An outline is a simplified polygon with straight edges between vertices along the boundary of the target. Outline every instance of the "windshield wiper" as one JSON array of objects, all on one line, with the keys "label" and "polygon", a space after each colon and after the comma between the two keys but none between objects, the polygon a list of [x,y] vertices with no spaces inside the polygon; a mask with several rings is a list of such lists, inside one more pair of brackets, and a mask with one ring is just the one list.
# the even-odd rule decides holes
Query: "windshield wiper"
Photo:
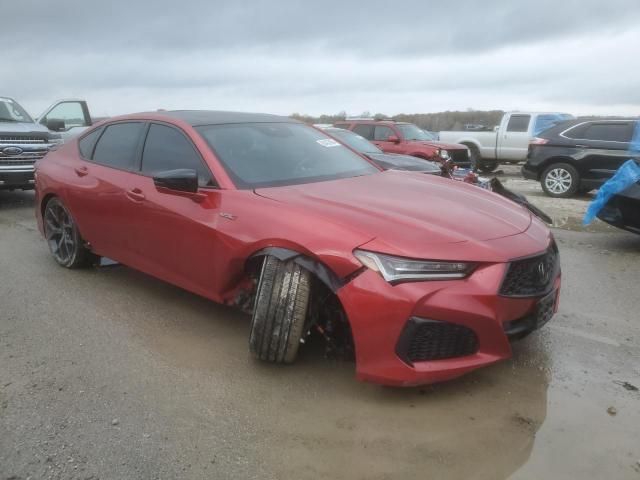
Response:
[{"label": "windshield wiper", "polygon": [[8,118],[0,117],[0,122],[9,122],[20,123],[21,121],[12,118]]}]

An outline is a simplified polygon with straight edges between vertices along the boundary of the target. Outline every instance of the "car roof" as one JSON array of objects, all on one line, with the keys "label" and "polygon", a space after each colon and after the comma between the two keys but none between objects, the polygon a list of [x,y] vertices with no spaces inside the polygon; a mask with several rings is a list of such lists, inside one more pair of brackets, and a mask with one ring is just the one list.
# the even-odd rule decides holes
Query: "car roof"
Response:
[{"label": "car roof", "polygon": [[204,110],[174,110],[172,111],[155,112],[174,118],[179,119],[193,126],[241,123],[301,123],[289,117],[260,113],[237,112]]},{"label": "car roof", "polygon": [[177,120],[193,126],[252,123],[303,123],[289,117],[260,113],[236,112],[224,111],[202,110],[174,110],[170,111],[162,110],[137,113],[108,118],[109,121],[137,120],[163,120],[168,121],[173,120]]},{"label": "car roof", "polygon": [[334,124],[346,124],[359,123],[382,124],[393,124],[398,125],[405,124],[409,124],[409,122],[396,121],[387,119],[380,120],[372,119],[347,119],[345,120],[336,121]]}]

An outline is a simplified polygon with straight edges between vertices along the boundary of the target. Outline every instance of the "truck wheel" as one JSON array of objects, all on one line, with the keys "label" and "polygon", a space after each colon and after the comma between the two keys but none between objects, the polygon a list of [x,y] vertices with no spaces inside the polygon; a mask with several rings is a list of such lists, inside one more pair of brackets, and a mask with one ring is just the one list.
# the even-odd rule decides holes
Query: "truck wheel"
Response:
[{"label": "truck wheel", "polygon": [[482,159],[481,155],[478,149],[475,145],[471,144],[465,144],[469,150],[470,156],[469,154],[470,167],[472,171],[476,171],[479,164],[481,163]]},{"label": "truck wheel", "polygon": [[560,198],[568,198],[574,195],[578,190],[580,181],[578,172],[572,165],[565,163],[554,163],[546,168],[542,174],[540,183],[545,193],[551,197]]},{"label": "truck wheel", "polygon": [[252,320],[249,342],[250,351],[258,359],[275,363],[292,363],[296,357],[302,336],[309,302],[310,288],[310,273],[293,261],[283,262],[272,256],[266,256],[263,263],[256,294],[256,298]]},{"label": "truck wheel", "polygon": [[47,202],[43,216],[44,230],[45,236],[51,252],[57,263],[66,268],[78,268],[90,266],[96,257],[84,246],[84,241],[81,237],[74,220],[62,202],[56,196]]},{"label": "truck wheel", "polygon": [[479,170],[484,173],[488,173],[492,172],[497,168],[499,164],[497,161],[481,160],[478,165],[478,170]]}]

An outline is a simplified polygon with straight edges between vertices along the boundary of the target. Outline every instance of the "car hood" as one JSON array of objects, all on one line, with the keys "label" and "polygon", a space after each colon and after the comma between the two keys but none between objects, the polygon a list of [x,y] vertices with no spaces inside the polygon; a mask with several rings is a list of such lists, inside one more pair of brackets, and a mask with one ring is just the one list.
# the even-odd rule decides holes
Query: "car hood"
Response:
[{"label": "car hood", "polygon": [[427,173],[441,174],[441,169],[439,164],[412,156],[406,155],[382,153],[366,153],[366,155],[383,168],[390,169],[413,171],[417,171]]},{"label": "car hood", "polygon": [[427,245],[491,240],[519,234],[528,229],[532,221],[531,215],[527,210],[500,196],[476,187],[436,176],[390,170],[376,174],[339,180],[291,186],[257,189],[255,194],[301,209],[308,215],[314,215],[359,232],[365,237],[377,239],[395,253],[409,256],[416,255]]},{"label": "car hood", "polygon": [[35,123],[30,123],[22,122],[18,123],[10,122],[0,122],[0,133],[32,133],[41,136],[44,134],[48,135],[50,132],[47,128],[42,125]]}]

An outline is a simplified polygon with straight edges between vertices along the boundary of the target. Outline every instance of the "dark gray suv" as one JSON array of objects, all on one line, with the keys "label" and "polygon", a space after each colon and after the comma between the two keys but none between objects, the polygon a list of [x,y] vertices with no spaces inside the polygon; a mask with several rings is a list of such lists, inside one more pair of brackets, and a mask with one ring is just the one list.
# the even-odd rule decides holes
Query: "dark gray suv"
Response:
[{"label": "dark gray suv", "polygon": [[543,132],[531,141],[526,162],[521,171],[525,178],[539,181],[545,193],[550,196],[563,198],[570,197],[577,193],[586,192],[599,187],[630,157],[640,161],[639,145],[635,142],[640,143],[640,122],[636,119],[605,119],[601,120],[573,120],[559,124]]}]

